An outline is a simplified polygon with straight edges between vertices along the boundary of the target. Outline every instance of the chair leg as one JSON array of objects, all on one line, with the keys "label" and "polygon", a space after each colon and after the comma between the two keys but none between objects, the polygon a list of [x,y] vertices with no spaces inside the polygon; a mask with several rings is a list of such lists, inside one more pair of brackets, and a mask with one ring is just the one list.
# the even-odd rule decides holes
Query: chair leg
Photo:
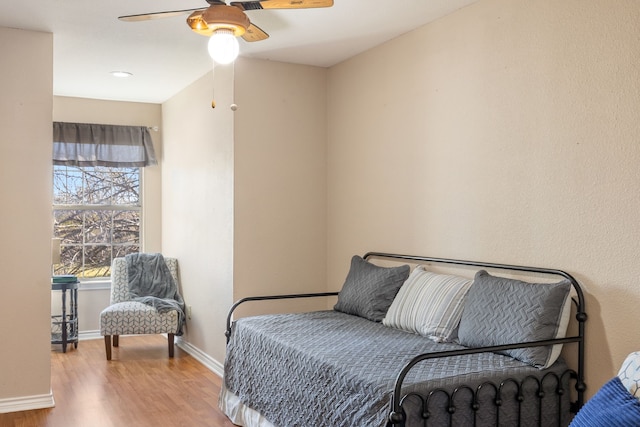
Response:
[{"label": "chair leg", "polygon": [[106,354],[107,361],[112,359],[111,348],[111,336],[109,335],[105,335],[104,338]]},{"label": "chair leg", "polygon": [[119,335],[113,335],[113,345],[114,347],[118,347],[119,345]]},{"label": "chair leg", "polygon": [[169,357],[172,358],[174,357],[174,335],[173,333],[169,333],[168,336],[168,345]]}]

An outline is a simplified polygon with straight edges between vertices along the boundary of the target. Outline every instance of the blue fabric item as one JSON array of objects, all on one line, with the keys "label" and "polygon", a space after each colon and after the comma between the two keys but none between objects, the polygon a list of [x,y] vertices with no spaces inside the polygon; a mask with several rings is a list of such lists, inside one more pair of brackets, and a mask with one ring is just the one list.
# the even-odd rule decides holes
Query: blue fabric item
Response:
[{"label": "blue fabric item", "polygon": [[640,403],[624,386],[618,377],[615,377],[605,384],[579,411],[571,423],[569,427],[640,427]]}]

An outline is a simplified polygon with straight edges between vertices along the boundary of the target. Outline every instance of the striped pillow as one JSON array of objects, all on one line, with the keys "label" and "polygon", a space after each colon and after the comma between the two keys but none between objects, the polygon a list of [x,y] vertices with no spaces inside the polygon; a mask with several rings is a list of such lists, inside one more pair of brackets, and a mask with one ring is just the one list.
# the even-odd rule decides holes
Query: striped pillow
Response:
[{"label": "striped pillow", "polygon": [[455,338],[464,305],[464,299],[472,283],[472,279],[449,275],[438,274],[426,271],[423,266],[417,266],[400,289],[392,303],[382,323],[387,326],[400,329],[427,337],[436,342],[451,342]]}]

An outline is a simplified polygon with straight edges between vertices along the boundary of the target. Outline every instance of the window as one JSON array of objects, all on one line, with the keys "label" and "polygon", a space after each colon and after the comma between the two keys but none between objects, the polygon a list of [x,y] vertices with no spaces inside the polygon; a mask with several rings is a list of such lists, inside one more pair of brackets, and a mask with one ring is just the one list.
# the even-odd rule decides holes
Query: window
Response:
[{"label": "window", "polygon": [[109,277],[112,258],[139,251],[140,245],[141,202],[140,195],[140,167],[71,166],[53,165],[53,208],[54,238],[61,238],[61,263],[54,267],[54,274],[73,274],[83,279]]},{"label": "window", "polygon": [[142,210],[140,195],[140,168],[157,164],[152,140],[147,127],[100,124],[53,122],[53,208],[54,238],[61,239],[61,263],[54,266],[54,274],[73,274],[83,279],[109,277],[111,260],[140,250],[140,221]]}]

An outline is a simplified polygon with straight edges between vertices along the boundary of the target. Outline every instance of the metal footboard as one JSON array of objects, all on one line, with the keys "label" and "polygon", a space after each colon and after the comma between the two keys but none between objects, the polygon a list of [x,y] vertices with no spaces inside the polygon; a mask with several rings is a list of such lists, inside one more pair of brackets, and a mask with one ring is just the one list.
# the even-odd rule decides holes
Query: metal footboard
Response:
[{"label": "metal footboard", "polygon": [[[576,378],[576,372],[569,369],[560,375],[554,372],[548,373],[541,379],[529,376],[521,380],[509,378],[498,383],[486,381],[474,387],[463,385],[457,387],[452,392],[442,389],[431,390],[427,395],[411,392],[403,396],[400,402],[401,408],[408,402],[413,404],[413,413],[419,413],[420,423],[423,427],[434,426],[440,427],[444,425],[452,426],[503,425],[537,425],[541,427],[555,426],[566,426],[570,421],[566,415],[567,396],[569,380]],[[501,417],[503,410],[516,407],[517,419],[514,424],[505,422]],[[404,426],[406,421],[397,419],[397,413],[392,413],[390,417],[396,417],[395,425],[390,419],[387,426],[399,425]],[[549,411],[549,407],[555,409],[555,416],[545,416],[544,411]],[[531,423],[531,418],[537,418],[537,424]],[[525,416],[524,405],[530,409]],[[441,420],[446,419],[446,424]]]},{"label": "metal footboard", "polygon": [[[575,318],[578,324],[578,331],[577,335],[560,339],[555,339],[495,346],[431,353],[419,355],[406,364],[398,376],[394,388],[391,403],[388,426],[394,426],[405,427],[406,415],[402,405],[409,396],[403,396],[402,385],[409,371],[417,364],[431,359],[487,352],[497,352],[511,349],[542,346],[569,343],[577,343],[577,371],[569,370],[563,375],[569,375],[574,380],[577,397],[576,401],[571,402],[570,411],[576,413],[584,403],[584,393],[586,389],[584,378],[584,358],[585,352],[584,343],[585,324],[587,317],[583,292],[576,279],[565,271],[554,269],[482,262],[384,253],[378,252],[368,252],[364,258],[386,258],[390,259],[476,267],[560,276],[570,281],[576,295],[573,299],[576,309]],[[425,426],[428,426],[429,410],[424,410],[422,416]],[[495,405],[498,409],[503,403],[503,399],[497,396],[494,400]],[[557,390],[558,396],[562,396],[567,390],[559,386]],[[453,416],[457,408],[452,404],[448,410]],[[491,384],[496,390],[500,390],[502,385]],[[499,425],[499,409],[497,413],[496,425]],[[472,409],[476,415],[479,408],[473,407]],[[449,396],[451,403],[454,396]],[[507,379],[504,383],[514,380]],[[460,391],[466,387],[459,387]],[[470,390],[474,393],[478,392]]]},{"label": "metal footboard", "polygon": [[[558,410],[557,426],[567,425],[563,421],[561,409],[564,395],[570,391],[565,386],[570,379],[576,381],[576,388],[579,396],[577,400],[569,403],[569,412],[576,413],[583,403],[584,383],[578,388],[578,375],[576,371],[569,369],[559,375],[554,372],[546,373],[542,380],[532,376],[527,377],[521,380],[510,378],[503,379],[499,384],[489,381],[484,382],[474,388],[463,384],[451,392],[441,389],[431,390],[426,397],[419,393],[411,392],[406,394],[402,393],[402,385],[408,373],[417,363],[444,357],[449,357],[489,352],[497,352],[517,348],[543,346],[555,344],[576,342],[573,336],[565,339],[544,340],[522,344],[505,345],[457,350],[424,354],[416,357],[403,368],[396,381],[392,397],[391,406],[387,427],[397,426],[404,427],[407,420],[405,408],[405,402],[418,400],[421,408],[421,418],[423,426],[438,425],[429,423],[434,408],[430,403],[434,396],[441,395],[445,396],[446,403],[444,407],[439,409],[447,412],[450,427],[456,425],[453,418],[457,412],[463,410],[472,411],[475,427],[480,413],[487,413],[494,414],[496,427],[500,425],[500,409],[511,400],[518,406],[519,419],[517,425],[521,425],[522,406],[527,398],[532,399],[537,399],[538,417],[538,426],[547,427],[548,424],[543,424],[543,399],[549,398],[548,393],[543,386],[549,381],[553,381],[555,397]],[[462,406],[458,404],[457,396],[466,393],[470,393],[472,397],[471,404],[467,406],[468,400]],[[532,396],[526,396],[523,391],[527,382],[536,382],[535,391]],[[510,387],[516,391],[508,396],[504,391]],[[485,397],[484,404],[481,406],[479,397],[483,392]],[[488,398],[485,392],[489,388]]]}]

